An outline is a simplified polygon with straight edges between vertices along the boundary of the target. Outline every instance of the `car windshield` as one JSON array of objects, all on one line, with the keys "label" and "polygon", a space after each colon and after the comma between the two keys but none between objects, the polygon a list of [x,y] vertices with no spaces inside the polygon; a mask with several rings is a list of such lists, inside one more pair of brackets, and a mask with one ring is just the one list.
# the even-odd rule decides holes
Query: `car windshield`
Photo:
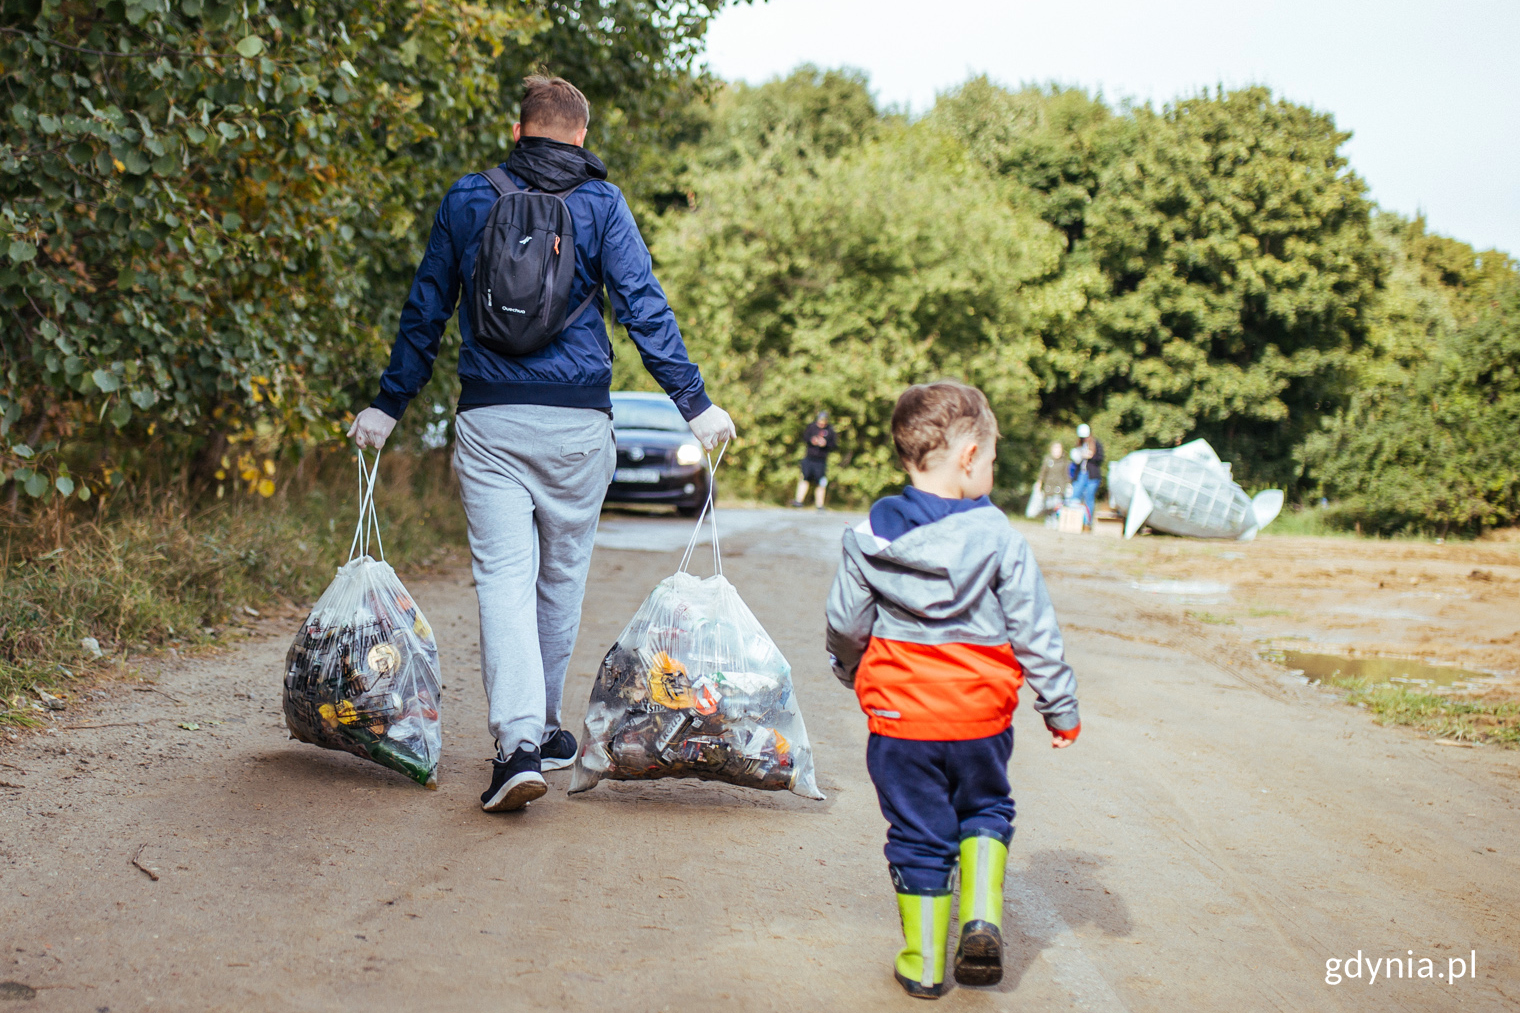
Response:
[{"label": "car windshield", "polygon": [[612,403],[615,429],[636,429],[684,432],[689,428],[676,406],[668,400],[625,399],[614,397]]}]

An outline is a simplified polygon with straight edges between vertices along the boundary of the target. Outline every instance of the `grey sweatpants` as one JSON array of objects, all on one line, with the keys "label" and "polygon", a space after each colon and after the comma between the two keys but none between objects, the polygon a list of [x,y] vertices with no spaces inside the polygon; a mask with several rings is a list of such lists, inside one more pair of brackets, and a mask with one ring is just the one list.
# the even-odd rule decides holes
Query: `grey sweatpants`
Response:
[{"label": "grey sweatpants", "polygon": [[559,729],[563,684],[577,633],[599,511],[615,465],[615,444],[610,418],[597,410],[533,405],[502,405],[475,408],[457,415],[454,463],[466,512],[479,605],[482,676],[488,701],[488,727],[505,753],[541,745]]}]

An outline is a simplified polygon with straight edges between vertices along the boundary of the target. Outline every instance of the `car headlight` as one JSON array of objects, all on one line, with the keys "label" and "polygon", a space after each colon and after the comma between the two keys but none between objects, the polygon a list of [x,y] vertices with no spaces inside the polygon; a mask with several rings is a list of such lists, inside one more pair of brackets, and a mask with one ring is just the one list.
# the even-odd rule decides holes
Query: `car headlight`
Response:
[{"label": "car headlight", "polygon": [[678,464],[687,466],[699,464],[702,460],[702,452],[699,444],[683,444],[676,450],[676,460]]}]

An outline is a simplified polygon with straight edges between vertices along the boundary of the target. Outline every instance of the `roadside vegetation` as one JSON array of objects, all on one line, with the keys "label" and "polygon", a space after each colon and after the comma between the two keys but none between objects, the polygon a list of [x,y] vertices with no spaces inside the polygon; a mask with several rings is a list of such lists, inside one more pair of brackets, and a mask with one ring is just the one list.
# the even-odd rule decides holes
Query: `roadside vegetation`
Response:
[{"label": "roadside vegetation", "polygon": [[1326,680],[1328,684],[1347,691],[1345,699],[1349,705],[1365,707],[1381,724],[1409,726],[1442,739],[1463,742],[1488,742],[1511,748],[1520,748],[1520,700],[1489,700],[1481,698],[1431,693],[1390,683],[1372,683],[1366,679],[1337,678]]},{"label": "roadside vegetation", "polygon": [[[318,458],[269,498],[246,496],[189,507],[173,493],[119,504],[110,515],[84,519],[56,506],[29,524],[0,527],[5,562],[0,572],[0,723],[32,724],[50,695],[64,695],[98,675],[125,667],[133,658],[168,649],[187,650],[228,642],[238,625],[269,604],[312,602],[348,555],[358,512],[355,458],[339,453]],[[449,559],[465,542],[464,519],[444,452],[384,454],[377,498],[385,555],[397,567],[414,570]]]},{"label": "roadside vegetation", "polygon": [[[747,437],[732,455],[755,495],[784,496],[804,419],[827,407],[842,438],[834,489],[865,501],[898,483],[887,426],[893,398],[902,385],[936,375],[958,375],[987,389],[1005,434],[998,481],[1012,503],[1030,479],[1046,440],[1089,420],[1114,459],[1131,450],[1207,437],[1248,488],[1283,487],[1295,504],[1332,503],[1303,519],[1328,530],[1470,536],[1520,519],[1520,447],[1507,435],[1520,429],[1520,273],[1511,257],[1429,233],[1424,222],[1377,209],[1342,150],[1348,136],[1330,114],[1285,101],[1260,88],[1198,93],[1162,107],[1114,107],[1080,88],[1001,86],[980,77],[945,95],[918,121],[877,107],[860,75],[804,68],[781,81],[719,90],[687,147],[682,201],[660,216],[655,250],[692,348]],[[638,384],[637,357],[624,355],[619,380]]]}]

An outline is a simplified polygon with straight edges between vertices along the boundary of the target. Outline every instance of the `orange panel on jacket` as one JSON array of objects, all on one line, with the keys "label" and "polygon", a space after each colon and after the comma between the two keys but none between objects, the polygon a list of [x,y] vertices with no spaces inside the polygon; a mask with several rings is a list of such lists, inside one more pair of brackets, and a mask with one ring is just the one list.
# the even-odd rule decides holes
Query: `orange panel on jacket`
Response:
[{"label": "orange panel on jacket", "polygon": [[927,645],[872,637],[855,676],[855,690],[872,732],[889,737],[918,740],[965,740],[997,735],[1009,727],[1024,677],[1010,644],[991,646],[957,643]]}]

